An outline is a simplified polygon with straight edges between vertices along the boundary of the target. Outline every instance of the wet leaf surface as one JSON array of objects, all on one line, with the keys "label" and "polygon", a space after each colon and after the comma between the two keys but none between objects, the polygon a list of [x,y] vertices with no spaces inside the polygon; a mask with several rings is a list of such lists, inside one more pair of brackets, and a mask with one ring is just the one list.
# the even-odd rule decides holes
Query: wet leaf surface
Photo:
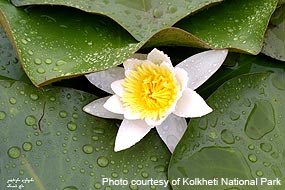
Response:
[{"label": "wet leaf surface", "polygon": [[[273,179],[278,178],[284,183],[285,180],[284,171],[284,136],[285,110],[283,105],[285,90],[285,85],[284,72],[278,74],[262,73],[243,75],[228,81],[215,92],[210,97],[207,102],[215,110],[205,117],[191,120],[187,130],[185,134],[174,152],[169,169],[169,179],[188,178],[192,179],[198,177],[208,179],[218,178],[221,183],[221,178],[230,178],[249,179],[262,178]],[[210,188],[213,189],[284,189],[284,184],[277,186],[260,185],[260,182],[257,186],[223,185],[219,184]],[[193,186],[182,185],[178,186],[173,186],[173,189],[202,189],[206,186]]]},{"label": "wet leaf surface", "polygon": [[6,34],[2,28],[0,26],[0,76],[16,80],[27,80],[27,78],[23,70],[22,69],[20,64],[17,58],[16,57],[16,53]]},{"label": "wet leaf surface", "polygon": [[246,52],[253,54],[257,54],[261,51],[264,34],[271,16],[277,4],[277,0],[263,0],[259,1],[251,0],[233,0],[231,1],[226,1],[214,7],[209,8],[208,10],[202,11],[190,17],[184,19],[175,25],[175,26],[188,32],[200,39],[213,48],[231,48]]},{"label": "wet leaf surface", "polygon": [[[115,138],[119,123],[116,121],[97,118],[87,114],[82,111],[83,106],[95,99],[93,95],[72,89],[64,88],[53,88],[42,90],[21,82],[7,81],[0,81],[0,148],[1,166],[0,189],[6,189],[8,180],[19,179],[33,178],[34,182],[24,184],[25,189],[33,190],[54,189],[91,189],[118,188],[116,186],[108,185],[108,183],[102,184],[102,178],[123,179],[131,180],[156,178],[157,179],[166,179],[167,168],[170,156],[169,152],[158,136],[155,131],[146,136],[142,141],[132,148],[125,151],[115,153],[113,150]],[[150,189],[150,185],[140,186],[119,185],[120,189]],[[164,189],[170,189],[169,186]]]},{"label": "wet leaf surface", "polygon": [[37,86],[41,86],[61,79],[109,68],[120,63],[134,53],[141,46],[129,34],[118,25],[107,18],[91,15],[77,10],[60,7],[36,7],[16,8],[5,0],[0,0],[0,11],[3,15],[0,18],[2,24],[15,45],[21,62],[25,71],[33,83]]},{"label": "wet leaf surface", "polygon": [[83,0],[79,1],[80,0],[12,0],[13,3],[18,6],[38,4],[43,4],[62,5],[70,7],[74,7],[85,11],[93,13],[97,13],[105,15],[113,19],[133,35],[136,39],[140,41],[144,41],[148,39],[156,33],[163,29],[171,26],[181,19],[190,14],[200,9],[213,3],[221,2],[222,0],[190,0],[170,0],[166,1],[152,0],[114,0],[91,0],[87,1]]}]

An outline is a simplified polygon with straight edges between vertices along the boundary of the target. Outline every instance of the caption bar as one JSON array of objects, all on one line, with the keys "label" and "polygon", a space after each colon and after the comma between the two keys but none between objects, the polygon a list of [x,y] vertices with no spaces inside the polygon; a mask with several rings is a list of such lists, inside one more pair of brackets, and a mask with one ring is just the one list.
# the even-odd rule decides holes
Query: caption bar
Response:
[{"label": "caption bar", "polygon": [[102,185],[115,186],[125,186],[129,185],[144,186],[158,186],[167,187],[168,185],[177,186],[181,185],[184,186],[219,186],[217,185],[234,186],[281,186],[281,180],[278,178],[272,179],[264,178],[246,179],[232,178],[234,179],[226,178],[214,178],[214,179],[196,178],[192,179],[188,178],[178,178],[173,180],[151,179],[153,178],[147,179],[142,179],[130,180],[119,178],[121,179],[103,178],[102,179]]}]

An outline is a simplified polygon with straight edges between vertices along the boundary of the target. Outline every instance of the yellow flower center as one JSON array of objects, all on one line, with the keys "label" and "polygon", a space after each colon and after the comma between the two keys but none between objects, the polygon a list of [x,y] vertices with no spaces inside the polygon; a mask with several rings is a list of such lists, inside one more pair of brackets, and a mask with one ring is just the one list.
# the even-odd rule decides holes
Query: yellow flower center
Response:
[{"label": "yellow flower center", "polygon": [[123,86],[125,91],[122,97],[122,100],[124,107],[128,107],[135,114],[139,114],[141,120],[147,118],[154,120],[157,120],[165,116],[168,109],[172,106],[176,99],[178,93],[179,87],[175,77],[171,70],[165,66],[161,66],[149,63],[144,65],[144,63],[134,69],[136,70],[131,71],[128,76],[124,79]]}]

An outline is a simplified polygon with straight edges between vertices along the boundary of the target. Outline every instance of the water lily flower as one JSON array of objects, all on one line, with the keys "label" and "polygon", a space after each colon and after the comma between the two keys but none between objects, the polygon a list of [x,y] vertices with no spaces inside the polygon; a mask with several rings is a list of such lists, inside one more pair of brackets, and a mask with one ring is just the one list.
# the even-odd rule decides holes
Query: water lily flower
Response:
[{"label": "water lily flower", "polygon": [[173,67],[172,63],[169,57],[161,51],[154,49],[143,60],[134,58],[130,58],[123,63],[123,67],[116,67],[99,72],[92,73],[87,75],[88,80],[96,86],[112,94],[111,96],[95,100],[83,108],[84,111],[91,114],[99,117],[121,119],[123,120],[120,126],[116,137],[114,151],[120,151],[129,148],[141,140],[151,129],[155,127],[159,135],[172,153],[187,128],[186,118],[201,117],[213,111],[198,93],[197,94],[194,90],[204,83],[212,74],[216,72],[226,58],[228,50],[211,50],[200,53],[190,57]]}]

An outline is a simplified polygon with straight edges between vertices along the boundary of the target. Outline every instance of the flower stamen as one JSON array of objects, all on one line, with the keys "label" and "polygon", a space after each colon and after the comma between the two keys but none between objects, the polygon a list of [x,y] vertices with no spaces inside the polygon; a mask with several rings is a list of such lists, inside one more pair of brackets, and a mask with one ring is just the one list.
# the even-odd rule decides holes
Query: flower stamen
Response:
[{"label": "flower stamen", "polygon": [[142,64],[138,66],[132,71],[129,74],[124,80],[123,86],[124,88],[124,93],[122,97],[122,101],[124,105],[124,107],[128,107],[134,113],[139,115],[141,120],[146,118],[156,120],[160,119],[166,115],[168,110],[173,104],[177,98],[178,91],[179,86],[174,75],[169,68],[163,65],[156,65],[152,63]]}]

